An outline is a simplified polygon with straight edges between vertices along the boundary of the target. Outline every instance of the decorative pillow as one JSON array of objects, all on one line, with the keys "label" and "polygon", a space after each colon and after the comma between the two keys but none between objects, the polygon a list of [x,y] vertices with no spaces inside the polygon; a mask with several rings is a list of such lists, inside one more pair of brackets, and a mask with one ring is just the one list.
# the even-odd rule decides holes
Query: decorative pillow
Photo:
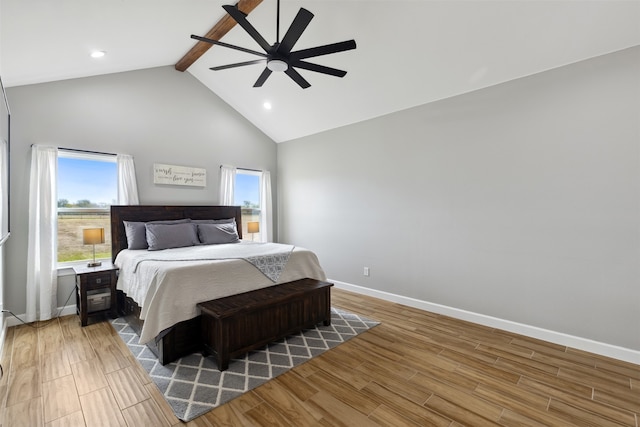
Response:
[{"label": "decorative pillow", "polygon": [[[145,226],[147,222],[141,222],[123,221],[128,244],[128,249],[147,249],[148,245]],[[191,221],[190,219],[182,219],[178,220],[161,220],[148,222],[150,224],[168,224],[187,223]]]},{"label": "decorative pillow", "polygon": [[145,222],[139,222],[123,221],[127,240],[128,244],[128,249],[147,249],[148,247],[146,237]]},{"label": "decorative pillow", "polygon": [[195,225],[190,223],[158,224],[160,223],[146,223],[146,237],[148,244],[148,250],[152,251],[173,248],[192,246],[199,244]]},{"label": "decorative pillow", "polygon": [[214,224],[197,224],[198,233],[198,237],[201,243],[205,245],[228,243],[234,243],[239,241],[239,238],[235,222],[230,223]]},{"label": "decorative pillow", "polygon": [[230,218],[226,219],[212,219],[196,220],[192,220],[190,221],[196,224],[220,224],[235,223],[235,218]]}]

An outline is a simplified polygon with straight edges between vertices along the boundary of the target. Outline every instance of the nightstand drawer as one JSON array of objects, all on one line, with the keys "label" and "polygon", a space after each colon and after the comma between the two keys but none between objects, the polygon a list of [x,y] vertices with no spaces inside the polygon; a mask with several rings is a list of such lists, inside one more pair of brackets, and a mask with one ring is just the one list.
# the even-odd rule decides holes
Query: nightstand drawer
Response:
[{"label": "nightstand drawer", "polygon": [[111,306],[111,291],[109,287],[105,288],[101,288],[89,291],[87,291],[87,312],[89,313],[102,310],[108,310]]},{"label": "nightstand drawer", "polygon": [[86,280],[85,284],[90,287],[97,285],[108,286],[110,285],[111,277],[111,272],[106,272],[104,273],[100,273],[85,275],[84,279]]}]

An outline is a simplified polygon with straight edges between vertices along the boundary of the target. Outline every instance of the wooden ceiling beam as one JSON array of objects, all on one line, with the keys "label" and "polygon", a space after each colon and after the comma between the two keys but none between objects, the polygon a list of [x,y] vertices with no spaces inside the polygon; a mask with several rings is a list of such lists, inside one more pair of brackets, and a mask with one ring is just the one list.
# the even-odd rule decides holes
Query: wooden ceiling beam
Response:
[{"label": "wooden ceiling beam", "polygon": [[[175,65],[175,69],[179,71],[185,71],[210,48],[214,45],[204,42],[198,41]],[[204,37],[215,40],[219,40],[236,25],[236,21],[225,12],[225,14]],[[236,7],[247,15],[252,11],[263,1],[261,0],[239,0]]]}]

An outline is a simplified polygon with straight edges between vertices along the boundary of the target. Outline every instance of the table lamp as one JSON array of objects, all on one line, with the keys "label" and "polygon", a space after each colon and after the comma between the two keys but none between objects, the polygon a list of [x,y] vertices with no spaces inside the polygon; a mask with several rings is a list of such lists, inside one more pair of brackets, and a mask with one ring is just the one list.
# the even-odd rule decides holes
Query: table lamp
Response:
[{"label": "table lamp", "polygon": [[95,244],[101,244],[105,242],[104,235],[104,228],[90,228],[88,229],[83,229],[83,244],[88,245],[93,245],[93,262],[90,262],[86,265],[89,267],[95,267],[101,265],[101,261],[96,261],[95,254]]},{"label": "table lamp", "polygon": [[247,225],[247,232],[252,234],[252,242],[254,239],[254,234],[259,232],[259,222],[248,222]]}]

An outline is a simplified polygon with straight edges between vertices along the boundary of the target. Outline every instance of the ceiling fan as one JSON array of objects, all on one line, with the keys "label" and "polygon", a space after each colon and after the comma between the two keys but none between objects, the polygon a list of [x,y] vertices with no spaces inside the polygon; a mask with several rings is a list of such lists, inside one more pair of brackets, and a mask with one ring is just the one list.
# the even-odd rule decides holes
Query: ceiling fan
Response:
[{"label": "ceiling fan", "polygon": [[276,42],[270,45],[246,19],[246,14],[233,5],[226,5],[222,6],[225,10],[258,44],[264,51],[264,53],[200,36],[190,35],[193,39],[256,55],[263,58],[254,60],[214,67],[209,68],[215,71],[255,64],[266,62],[265,68],[258,78],[253,87],[261,87],[273,71],[284,72],[303,89],[312,86],[294,68],[298,68],[339,77],[346,75],[345,71],[304,61],[304,59],[350,50],[356,48],[355,40],[351,40],[294,51],[292,49],[314,16],[310,11],[301,7],[281,41],[279,36],[280,0],[277,0],[276,32]]}]

